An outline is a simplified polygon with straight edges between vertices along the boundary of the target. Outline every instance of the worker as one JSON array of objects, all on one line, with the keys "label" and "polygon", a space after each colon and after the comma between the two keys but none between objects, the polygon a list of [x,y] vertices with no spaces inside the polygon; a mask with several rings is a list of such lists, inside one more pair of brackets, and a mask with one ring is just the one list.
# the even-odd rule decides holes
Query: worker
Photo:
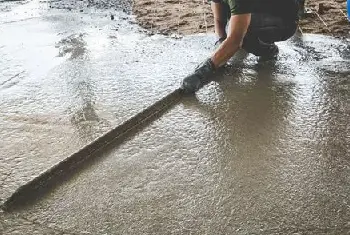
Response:
[{"label": "worker", "polygon": [[182,82],[182,89],[189,94],[195,92],[208,82],[217,69],[224,65],[240,48],[259,57],[262,60],[267,60],[276,59],[279,52],[279,50],[275,42],[288,40],[296,31],[298,20],[298,8],[299,10],[298,0],[211,0],[211,6],[214,17],[214,22],[215,32],[218,39],[217,43],[218,47],[211,57],[207,59],[198,66],[193,73],[184,78]]}]

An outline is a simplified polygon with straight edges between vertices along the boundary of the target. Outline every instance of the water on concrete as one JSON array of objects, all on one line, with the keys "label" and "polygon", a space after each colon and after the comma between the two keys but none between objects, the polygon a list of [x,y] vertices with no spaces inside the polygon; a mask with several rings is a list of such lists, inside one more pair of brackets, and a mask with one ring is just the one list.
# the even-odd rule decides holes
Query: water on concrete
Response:
[{"label": "water on concrete", "polygon": [[[196,64],[207,56],[214,38],[195,37],[195,39],[176,40],[168,37],[156,36],[149,37],[133,23],[132,17],[118,11],[84,8],[85,2],[67,11],[69,1],[47,2],[34,0],[27,2],[2,2],[0,20],[0,137],[0,201],[8,197],[14,190],[40,173],[81,148],[88,143],[156,101],[178,86],[183,76],[193,69]],[[199,41],[196,45],[191,46],[193,40]],[[110,17],[112,13],[115,18],[112,22]],[[177,50],[168,51],[171,46]],[[65,10],[58,10],[59,6]],[[80,12],[81,7],[84,11]]]},{"label": "water on concrete", "polygon": [[[229,67],[194,97],[188,97],[155,123],[123,144],[108,151],[99,159],[39,201],[21,211],[11,214],[0,212],[0,232],[6,234],[262,234],[348,234],[350,230],[350,153],[350,106],[350,54],[349,41],[307,34],[279,44],[282,53],[276,63],[257,63],[256,58],[249,56],[242,61],[234,59]],[[0,2],[0,137],[0,200],[6,198],[19,186],[149,105],[177,87],[184,76],[212,50],[213,36],[194,36],[180,40],[159,36],[148,36],[134,24],[129,16],[114,11],[86,8],[87,0],[80,3],[33,1],[27,2]],[[111,22],[110,14],[116,17]]]},{"label": "water on concrete", "polygon": [[[350,230],[350,138],[349,113],[350,66],[348,41],[313,35],[307,35],[279,44],[281,51],[279,61],[258,64],[253,56],[249,56],[240,63],[234,61],[214,82],[205,87],[194,97],[188,97],[149,127],[125,143],[110,150],[72,179],[54,190],[43,199],[14,214],[59,231],[73,231],[78,234],[349,234]],[[191,39],[193,45],[198,45],[198,38]]]}]

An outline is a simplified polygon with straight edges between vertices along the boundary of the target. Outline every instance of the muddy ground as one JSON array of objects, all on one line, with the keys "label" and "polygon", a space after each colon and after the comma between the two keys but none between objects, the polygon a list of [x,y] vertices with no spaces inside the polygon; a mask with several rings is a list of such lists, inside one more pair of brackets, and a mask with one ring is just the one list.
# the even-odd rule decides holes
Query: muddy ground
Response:
[{"label": "muddy ground", "polygon": [[[165,34],[173,33],[184,34],[188,34],[210,32],[214,32],[213,18],[210,7],[206,0],[194,0],[190,1],[182,0],[134,0],[133,7],[133,12],[141,25],[146,28],[154,32]],[[306,6],[309,12],[300,23],[300,30],[304,33],[317,33],[335,36],[343,36],[348,37],[350,32],[350,25],[346,16],[346,0],[306,0]],[[323,5],[322,9],[319,12],[319,4]]]}]

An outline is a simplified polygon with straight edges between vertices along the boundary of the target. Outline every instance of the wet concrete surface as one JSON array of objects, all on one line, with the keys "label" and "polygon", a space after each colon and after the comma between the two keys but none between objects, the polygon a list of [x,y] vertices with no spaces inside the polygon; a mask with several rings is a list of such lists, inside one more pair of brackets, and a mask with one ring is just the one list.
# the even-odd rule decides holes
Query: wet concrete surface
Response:
[{"label": "wet concrete surface", "polygon": [[[0,212],[0,231],[4,234],[350,234],[350,122],[350,54],[349,41],[313,35],[305,35],[280,44],[281,53],[278,62],[257,63],[256,58],[250,55],[241,62],[232,59],[230,66],[217,76],[217,80],[204,88],[194,97],[188,97],[158,120],[120,146],[110,149],[68,181],[56,188],[41,200],[18,211],[10,213]],[[94,9],[91,13],[52,9],[46,4],[33,1],[25,4],[6,3],[8,16],[1,15],[0,62],[1,151],[0,198],[5,199],[20,185],[139,111],[178,87],[181,78],[189,72],[197,62],[206,57],[214,40],[211,36],[194,36],[179,40],[158,36],[148,37],[123,14],[115,13],[118,20],[110,21],[109,12]]]},{"label": "wet concrete surface", "polygon": [[122,145],[108,151],[69,181],[64,183],[41,200],[21,210],[4,216],[17,216],[55,231],[72,232],[79,234],[350,234],[350,215],[349,100],[350,78],[348,50],[348,42],[319,36],[310,35],[301,39],[297,37],[280,45],[281,53],[279,60],[274,63],[257,63],[255,57],[249,56],[241,63],[236,62],[217,78],[217,82],[209,84],[194,97],[188,97],[154,123]]},{"label": "wet concrete surface", "polygon": [[32,221],[30,221],[24,218],[19,217],[15,215],[5,215],[1,210],[0,212],[0,231],[4,234],[15,234],[19,235],[26,234],[46,234],[44,235],[50,234],[54,235],[59,234],[74,234],[67,231],[64,232],[56,229],[55,229],[44,226],[46,225],[41,225]]},{"label": "wet concrete surface", "polygon": [[[1,151],[0,164],[0,202],[10,196],[14,190],[40,173],[81,148],[88,143],[164,96],[170,91],[178,87],[182,77],[207,55],[209,50],[204,48],[213,42],[199,37],[197,46],[189,47],[193,39],[177,40],[168,37],[156,36],[150,37],[134,24],[132,17],[122,13],[91,8],[85,8],[84,12],[54,9],[50,3],[35,1],[28,2],[1,2],[0,31],[1,35],[0,42],[0,119],[2,124],[0,130],[1,139],[0,146]],[[178,54],[167,53],[169,45],[176,47]],[[116,17],[113,22],[110,17],[112,13]]]}]

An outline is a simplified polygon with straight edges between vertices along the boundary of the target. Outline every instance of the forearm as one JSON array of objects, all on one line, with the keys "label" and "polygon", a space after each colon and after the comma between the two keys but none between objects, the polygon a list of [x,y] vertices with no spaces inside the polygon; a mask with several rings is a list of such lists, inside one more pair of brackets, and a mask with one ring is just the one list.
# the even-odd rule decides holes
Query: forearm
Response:
[{"label": "forearm", "polygon": [[251,15],[249,14],[243,14],[241,15],[236,15],[231,17],[230,20],[230,27],[229,34],[227,38],[215,52],[212,56],[211,60],[216,68],[220,67],[228,61],[240,48],[242,44],[243,40],[244,37],[246,33],[250,23]]},{"label": "forearm", "polygon": [[[247,31],[250,22],[251,14],[241,14],[243,15],[231,16],[230,21],[230,32],[227,38],[223,42],[219,48],[214,53],[211,58],[206,60],[197,67],[193,73],[183,79],[182,88],[185,92],[191,93],[197,91],[201,87],[210,81],[210,78],[213,74],[217,68],[218,68],[228,61],[238,50],[242,44],[243,39]],[[214,10],[218,10],[218,5],[214,5]]]},{"label": "forearm", "polygon": [[223,65],[240,49],[240,45],[241,45],[240,41],[235,41],[230,38],[229,38],[225,40],[221,45],[214,53],[211,58],[212,61],[216,68],[218,68]]}]

